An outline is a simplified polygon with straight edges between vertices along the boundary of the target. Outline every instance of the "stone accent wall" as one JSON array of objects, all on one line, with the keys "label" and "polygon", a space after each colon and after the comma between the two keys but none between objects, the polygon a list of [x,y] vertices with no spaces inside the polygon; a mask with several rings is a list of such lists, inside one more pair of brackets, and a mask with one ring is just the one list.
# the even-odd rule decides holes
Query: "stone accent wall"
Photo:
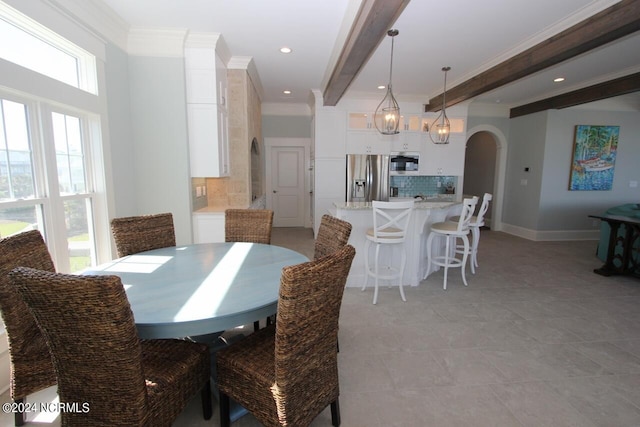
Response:
[{"label": "stone accent wall", "polygon": [[248,97],[247,112],[249,119],[248,127],[249,133],[246,142],[250,150],[253,139],[256,139],[258,147],[258,156],[254,156],[250,163],[251,167],[250,174],[250,202],[254,199],[260,198],[265,195],[266,185],[265,168],[264,164],[265,154],[262,131],[262,120],[261,101],[253,83],[247,73],[247,80]]},{"label": "stone accent wall", "polygon": [[[251,143],[255,137],[262,147],[261,122],[261,102],[257,92],[246,70],[238,69],[231,69],[227,71],[228,89],[228,125],[230,176],[226,178],[207,178],[208,207],[221,207],[244,208],[249,207],[252,201],[252,182]],[[259,183],[263,193],[256,196],[264,195],[264,169],[261,165]],[[260,150],[260,164],[263,165],[264,151]]]}]

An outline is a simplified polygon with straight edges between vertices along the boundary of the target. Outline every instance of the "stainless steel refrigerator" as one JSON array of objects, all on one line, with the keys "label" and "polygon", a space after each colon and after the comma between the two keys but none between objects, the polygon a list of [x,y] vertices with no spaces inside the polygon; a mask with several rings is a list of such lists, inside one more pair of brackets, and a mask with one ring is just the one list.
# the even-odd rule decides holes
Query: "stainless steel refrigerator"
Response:
[{"label": "stainless steel refrigerator", "polygon": [[388,201],[390,188],[389,165],[390,155],[364,155],[348,154],[346,161],[347,166],[346,199],[347,202],[370,202],[374,200],[383,201]]}]

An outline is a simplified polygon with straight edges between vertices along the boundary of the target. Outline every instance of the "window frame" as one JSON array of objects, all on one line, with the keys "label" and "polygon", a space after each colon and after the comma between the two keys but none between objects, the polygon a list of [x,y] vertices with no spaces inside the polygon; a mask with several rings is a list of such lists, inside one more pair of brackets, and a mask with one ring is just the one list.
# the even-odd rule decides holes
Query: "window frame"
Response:
[{"label": "window frame", "polygon": [[33,19],[27,16],[0,0],[0,19],[14,26],[25,33],[41,41],[50,45],[64,53],[76,59],[77,76],[78,86],[71,85],[67,82],[55,78],[51,76],[32,69],[16,63],[16,65],[26,68],[53,79],[95,95],[98,95],[98,83],[96,57],[94,55]]},{"label": "window frame", "polygon": [[[95,187],[96,177],[94,146],[99,145],[94,136],[99,129],[94,129],[100,122],[91,113],[26,94],[18,95],[14,92],[9,92],[0,87],[0,99],[6,99],[25,105],[27,110],[27,123],[32,155],[32,167],[34,176],[34,197],[0,201],[0,209],[6,209],[32,206],[36,209],[39,226],[55,262],[57,270],[61,272],[71,272],[71,267],[65,220],[64,202],[82,200],[89,203],[92,215],[87,215],[91,263],[97,265],[99,249],[95,215],[100,215],[96,208],[99,204],[97,199],[102,197]],[[61,194],[58,179],[52,117],[53,112],[80,118],[81,128],[81,139],[85,172],[86,191],[72,194]]]}]

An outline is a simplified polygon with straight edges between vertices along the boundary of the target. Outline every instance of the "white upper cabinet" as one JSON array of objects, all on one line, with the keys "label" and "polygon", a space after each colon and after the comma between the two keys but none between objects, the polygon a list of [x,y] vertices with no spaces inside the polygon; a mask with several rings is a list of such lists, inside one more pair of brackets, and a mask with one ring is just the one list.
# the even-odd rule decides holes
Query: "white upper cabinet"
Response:
[{"label": "white upper cabinet", "polygon": [[423,119],[420,114],[410,114],[406,115],[401,113],[399,128],[400,132],[421,132],[424,130],[423,123],[427,119]]},{"label": "white upper cabinet", "polygon": [[[213,61],[195,60],[191,57],[212,56],[211,50],[205,49],[191,49],[185,49],[185,61],[187,100],[188,103],[200,103],[217,104],[226,108],[227,98],[227,82],[226,67],[220,57],[213,51]],[[208,68],[202,68],[207,64]]]},{"label": "white upper cabinet", "polygon": [[187,111],[191,177],[220,177],[229,175],[229,162],[226,111],[219,108],[214,104],[187,104]]},{"label": "white upper cabinet", "polygon": [[449,144],[434,144],[428,137],[423,146],[419,169],[421,175],[431,175],[460,176],[464,174],[464,167],[466,143],[464,135],[450,135],[450,140]]},{"label": "white upper cabinet", "polygon": [[349,131],[347,137],[347,154],[389,154],[391,150],[391,145],[400,138],[396,135],[383,135],[377,132],[359,131]]},{"label": "white upper cabinet", "polygon": [[349,112],[348,115],[348,130],[375,130],[373,119],[374,114],[366,112]]},{"label": "white upper cabinet", "polygon": [[410,132],[404,131],[399,134],[399,138],[392,142],[391,149],[392,152],[421,152],[422,147],[425,143],[426,139],[428,139],[428,135],[426,133],[414,132]]},{"label": "white upper cabinet", "polygon": [[190,159],[191,177],[220,177],[229,176],[227,90],[227,76],[225,62],[217,50],[226,51],[221,35],[213,33],[196,33],[188,35],[185,45],[185,70]]}]

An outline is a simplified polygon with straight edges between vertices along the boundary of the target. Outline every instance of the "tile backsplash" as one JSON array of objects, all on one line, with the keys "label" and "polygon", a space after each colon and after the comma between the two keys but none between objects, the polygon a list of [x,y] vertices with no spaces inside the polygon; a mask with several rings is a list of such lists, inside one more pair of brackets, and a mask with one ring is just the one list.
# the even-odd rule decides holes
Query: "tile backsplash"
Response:
[{"label": "tile backsplash", "polygon": [[[390,183],[390,187],[398,187],[398,197],[413,197],[417,195],[430,196],[439,194],[456,194],[458,176],[391,176]],[[453,189],[453,193],[447,191],[451,188]]]}]

